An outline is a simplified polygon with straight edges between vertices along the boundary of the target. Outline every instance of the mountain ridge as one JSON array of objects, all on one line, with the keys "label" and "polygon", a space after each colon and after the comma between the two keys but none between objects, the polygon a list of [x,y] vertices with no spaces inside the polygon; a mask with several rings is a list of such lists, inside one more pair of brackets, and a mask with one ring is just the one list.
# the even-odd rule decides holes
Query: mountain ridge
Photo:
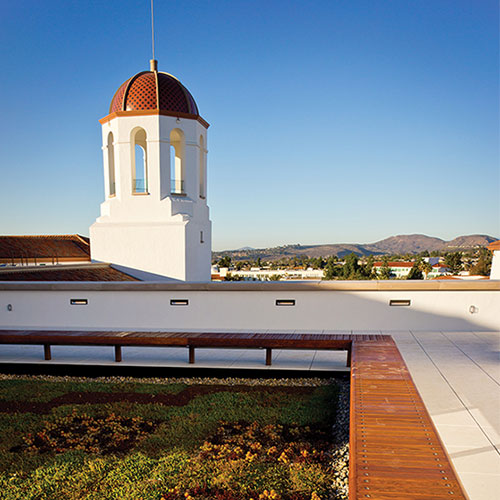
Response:
[{"label": "mountain ridge", "polygon": [[288,245],[258,249],[246,247],[234,250],[228,250],[213,252],[214,259],[226,255],[238,260],[258,258],[270,260],[276,260],[283,257],[290,257],[307,255],[309,257],[327,257],[333,255],[341,257],[352,252],[361,256],[366,255],[401,254],[439,251],[443,252],[450,251],[461,251],[484,247],[498,239],[488,235],[476,234],[459,236],[451,240],[446,240],[421,234],[412,234],[408,235],[395,235],[373,243],[344,243],[309,245]]}]

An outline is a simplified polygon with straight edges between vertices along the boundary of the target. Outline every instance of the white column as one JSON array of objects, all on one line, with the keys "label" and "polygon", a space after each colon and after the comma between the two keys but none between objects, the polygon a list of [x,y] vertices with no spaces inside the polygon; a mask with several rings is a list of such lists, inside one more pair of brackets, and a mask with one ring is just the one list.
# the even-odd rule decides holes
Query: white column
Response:
[{"label": "white column", "polygon": [[[106,201],[109,197],[110,190],[109,169],[109,157],[108,150],[107,141],[106,139],[106,144],[102,146],[103,157],[104,177],[104,181],[105,199]],[[115,172],[115,176],[116,178],[116,174]]]},{"label": "white column", "polygon": [[185,164],[184,168],[185,182],[185,191],[188,197],[196,202],[199,198],[198,167],[199,163],[198,162],[199,148],[197,142],[186,139],[185,148]]},{"label": "white column", "polygon": [[493,253],[492,265],[490,275],[490,279],[496,279],[500,280],[500,250],[494,250]]},{"label": "white column", "polygon": [[160,200],[164,199],[170,195],[171,188],[170,165],[170,142],[164,139],[160,139],[159,144],[159,186]]}]

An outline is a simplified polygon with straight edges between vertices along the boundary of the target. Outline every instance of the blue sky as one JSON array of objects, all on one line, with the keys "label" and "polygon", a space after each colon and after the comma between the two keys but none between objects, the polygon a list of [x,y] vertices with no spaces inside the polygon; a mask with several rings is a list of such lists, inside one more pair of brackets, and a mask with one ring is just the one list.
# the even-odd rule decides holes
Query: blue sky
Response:
[{"label": "blue sky", "polygon": [[[447,239],[474,232],[500,237],[500,197],[498,97],[498,6],[495,0],[435,0],[428,2],[398,0],[260,1],[194,1],[172,2],[155,0],[156,54],[160,69],[176,75],[194,95],[202,116],[211,124],[208,140],[208,197],[213,225],[213,249],[257,247],[296,243],[372,242],[396,234],[422,233]],[[151,51],[149,0],[65,1],[27,1],[0,4],[0,89],[3,99],[0,124],[0,167],[1,171],[0,234],[40,234],[73,233],[88,234],[104,196],[99,118],[106,116],[110,100],[122,81],[148,67]]]}]

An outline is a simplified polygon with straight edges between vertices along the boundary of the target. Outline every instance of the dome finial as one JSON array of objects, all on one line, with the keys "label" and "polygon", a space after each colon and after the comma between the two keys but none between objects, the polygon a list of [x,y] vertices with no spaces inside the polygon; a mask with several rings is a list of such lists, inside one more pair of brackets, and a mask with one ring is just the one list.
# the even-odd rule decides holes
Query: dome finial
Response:
[{"label": "dome finial", "polygon": [[150,62],[150,71],[155,72],[159,71],[158,70],[157,68],[158,66],[158,61],[154,59],[151,59]]}]

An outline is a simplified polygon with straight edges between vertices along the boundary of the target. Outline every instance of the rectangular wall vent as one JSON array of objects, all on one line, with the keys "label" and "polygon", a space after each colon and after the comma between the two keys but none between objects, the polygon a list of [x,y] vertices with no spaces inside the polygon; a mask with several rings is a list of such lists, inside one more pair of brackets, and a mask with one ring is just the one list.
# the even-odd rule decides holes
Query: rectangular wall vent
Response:
[{"label": "rectangular wall vent", "polygon": [[277,305],[275,306],[295,306],[296,301],[294,300],[296,299],[277,299],[275,304]]},{"label": "rectangular wall vent", "polygon": [[410,306],[411,304],[411,300],[407,299],[391,299],[389,303],[390,306]]},{"label": "rectangular wall vent", "polygon": [[186,306],[189,304],[189,300],[187,299],[171,299],[170,301],[170,305],[175,306]]},{"label": "rectangular wall vent", "polygon": [[70,299],[70,305],[88,305],[88,299]]}]

